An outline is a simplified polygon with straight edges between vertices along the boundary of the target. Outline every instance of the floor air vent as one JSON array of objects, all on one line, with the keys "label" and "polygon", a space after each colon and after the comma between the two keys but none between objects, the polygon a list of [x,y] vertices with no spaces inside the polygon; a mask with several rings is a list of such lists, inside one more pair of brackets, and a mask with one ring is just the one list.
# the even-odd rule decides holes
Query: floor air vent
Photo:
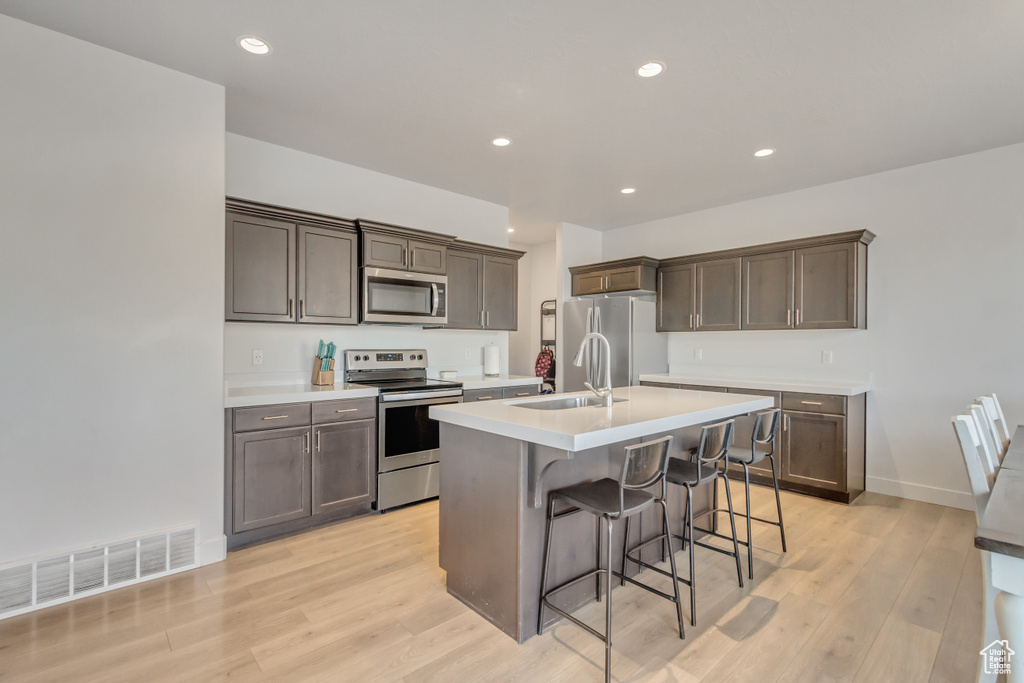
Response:
[{"label": "floor air vent", "polygon": [[25,562],[16,562],[0,567],[0,619],[159,577],[193,568],[198,566],[198,526],[188,526],[131,539],[123,539],[108,544]]}]

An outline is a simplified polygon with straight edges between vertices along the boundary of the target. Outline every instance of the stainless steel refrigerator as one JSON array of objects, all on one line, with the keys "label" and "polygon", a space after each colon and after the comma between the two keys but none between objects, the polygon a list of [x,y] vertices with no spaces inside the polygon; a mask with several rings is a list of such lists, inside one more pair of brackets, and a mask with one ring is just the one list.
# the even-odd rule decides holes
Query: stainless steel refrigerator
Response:
[{"label": "stainless steel refrigerator", "polygon": [[584,391],[584,380],[597,387],[605,386],[603,346],[598,340],[589,341],[581,367],[574,367],[572,360],[584,336],[590,332],[599,332],[608,339],[611,349],[611,387],[621,387],[639,384],[639,374],[667,372],[667,335],[655,332],[655,302],[629,296],[572,300],[564,303],[564,357],[560,362],[563,369],[563,392]]}]

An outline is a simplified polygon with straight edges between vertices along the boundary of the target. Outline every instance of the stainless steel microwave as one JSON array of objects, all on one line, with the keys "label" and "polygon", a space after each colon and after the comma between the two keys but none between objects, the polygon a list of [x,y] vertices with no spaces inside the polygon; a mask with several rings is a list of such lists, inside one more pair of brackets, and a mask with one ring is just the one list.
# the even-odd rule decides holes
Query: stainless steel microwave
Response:
[{"label": "stainless steel microwave", "polygon": [[377,268],[363,268],[362,321],[370,323],[404,323],[434,325],[447,323],[446,300],[447,276]]}]

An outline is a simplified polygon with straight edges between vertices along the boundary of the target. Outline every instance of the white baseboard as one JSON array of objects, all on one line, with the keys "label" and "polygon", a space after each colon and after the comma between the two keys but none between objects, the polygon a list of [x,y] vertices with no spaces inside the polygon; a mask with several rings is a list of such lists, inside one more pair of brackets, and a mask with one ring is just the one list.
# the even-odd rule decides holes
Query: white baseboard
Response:
[{"label": "white baseboard", "polygon": [[975,507],[974,497],[969,493],[876,477],[866,476],[866,487],[868,491],[924,502],[973,511]]},{"label": "white baseboard", "polygon": [[199,556],[200,565],[206,565],[216,563],[226,559],[226,535],[222,535],[200,543]]}]

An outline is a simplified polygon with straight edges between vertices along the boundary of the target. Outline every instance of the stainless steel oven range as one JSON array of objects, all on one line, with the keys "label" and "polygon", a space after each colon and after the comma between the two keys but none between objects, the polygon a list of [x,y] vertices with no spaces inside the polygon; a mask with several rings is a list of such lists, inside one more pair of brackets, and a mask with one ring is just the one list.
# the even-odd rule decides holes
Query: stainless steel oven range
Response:
[{"label": "stainless steel oven range", "polygon": [[429,406],[462,402],[462,383],[426,378],[427,354],[423,349],[407,350],[349,350],[345,352],[345,382],[376,387],[379,391],[378,404],[377,510],[382,510],[438,496],[439,480],[439,423],[428,416]]}]

